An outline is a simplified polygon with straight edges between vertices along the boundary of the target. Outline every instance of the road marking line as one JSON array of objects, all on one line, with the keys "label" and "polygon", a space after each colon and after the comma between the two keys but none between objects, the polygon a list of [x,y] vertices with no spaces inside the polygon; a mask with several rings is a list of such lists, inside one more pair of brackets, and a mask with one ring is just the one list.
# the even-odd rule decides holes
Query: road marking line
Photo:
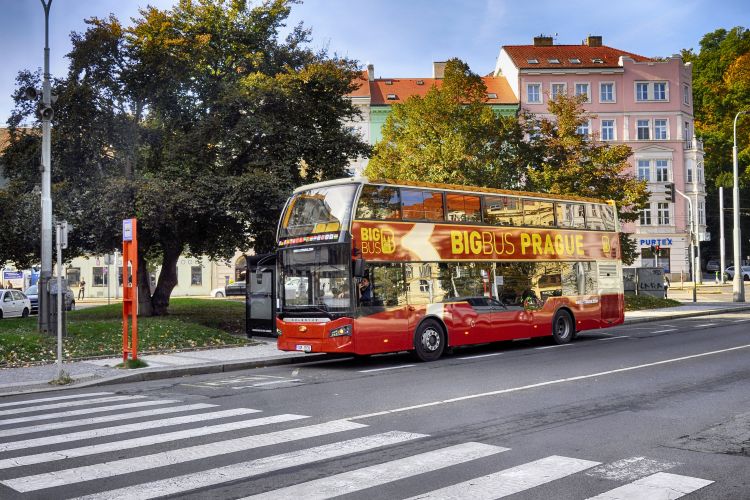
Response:
[{"label": "road marking line", "polygon": [[592,469],[584,473],[588,476],[624,483],[630,481],[634,481],[656,473],[665,471],[681,465],[679,462],[662,462],[641,456],[634,456],[608,463]]},{"label": "road marking line", "polygon": [[128,413],[103,416],[48,424],[38,425],[8,429],[1,431],[4,437],[55,430],[59,429],[117,421],[126,420],[143,417],[148,417],[159,415],[212,408],[219,406],[214,404],[198,403],[194,404],[154,409]]},{"label": "road marking line", "polygon": [[349,417],[345,417],[349,420],[354,420],[387,415],[451,403],[511,393],[559,384],[604,376],[619,373],[623,373],[658,366],[736,351],[750,348],[750,343],[739,346],[685,356],[649,363],[589,374],[553,380],[510,388],[491,391],[442,400],[433,401],[416,405]]},{"label": "road marking line", "polygon": [[476,355],[461,357],[457,358],[457,359],[466,360],[480,358],[495,356],[499,356],[505,353],[491,353],[487,354]]},{"label": "road marking line", "polygon": [[666,329],[649,332],[650,333],[654,334],[659,333],[663,333],[677,331],[679,330],[676,328],[669,328],[671,329]]},{"label": "road marking line", "polygon": [[243,498],[239,500],[285,500],[295,498],[310,500],[321,500],[355,492],[433,471],[508,451],[508,448],[473,442],[469,442],[379,464],[350,471]]},{"label": "road marking line", "polygon": [[694,328],[700,328],[714,326],[718,324],[716,323],[707,323],[709,324],[694,325]]},{"label": "road marking line", "polygon": [[204,436],[284,422],[308,418],[307,416],[290,414],[283,414],[275,416],[265,417],[191,429],[186,429],[168,433],[145,436],[135,438],[49,452],[39,453],[0,460],[0,470],[16,467],[63,460],[67,458],[87,456],[102,453],[125,450],[161,443],[171,442],[200,436]]},{"label": "road marking line", "polygon": [[0,420],[0,426],[24,422],[28,422],[53,419],[58,418],[63,418],[71,416],[84,415],[95,413],[120,410],[135,407],[139,408],[143,407],[178,403],[182,402],[175,400],[156,400],[154,401],[141,401],[130,403],[75,410],[22,417],[12,419]]},{"label": "road marking line", "polygon": [[713,481],[692,477],[660,472],[587,499],[590,500],[621,500],[641,498],[668,500],[676,499],[709,485],[715,481]]},{"label": "road marking line", "polygon": [[750,321],[750,319],[741,319],[739,320],[732,320],[733,323],[737,323],[742,322]]},{"label": "road marking line", "polygon": [[552,456],[459,483],[412,497],[407,500],[426,499],[454,499],[459,500],[467,498],[474,500],[491,500],[518,493],[543,484],[562,478],[598,465],[598,462],[558,456]]},{"label": "road marking line", "polygon": [[111,427],[101,428],[69,433],[59,434],[52,436],[0,443],[0,452],[29,448],[103,437],[133,432],[137,434],[137,431],[212,420],[260,412],[258,410],[243,408],[236,408],[227,410],[182,416],[145,422],[141,422]]},{"label": "road marking line", "polygon": [[558,345],[555,345],[538,347],[534,348],[535,350],[548,349],[562,347],[566,347],[574,345],[572,344],[562,344]]},{"label": "road marking line", "polygon": [[597,339],[595,340],[602,341],[608,341],[612,340],[621,339],[630,338],[630,336],[616,336],[614,337],[601,339]]},{"label": "road marking line", "polygon": [[[366,425],[342,420],[337,420],[309,426],[244,437],[181,448],[153,454],[44,473],[3,480],[0,483],[20,492],[26,492],[67,485],[163,467],[273,445],[367,427]],[[124,495],[119,498],[143,498],[138,495]],[[123,441],[120,449],[128,449],[128,441]],[[63,451],[59,458],[67,458],[68,451]],[[143,440],[152,439],[155,436],[146,436]],[[20,457],[12,460],[17,461],[26,457]],[[204,476],[203,472],[197,476]]]},{"label": "road marking line", "polygon": [[656,325],[658,326],[670,328],[678,328],[678,327],[674,325],[660,324],[661,325]]},{"label": "road marking line", "polygon": [[252,387],[257,387],[276,384],[281,384],[291,382],[299,382],[302,380],[300,379],[288,379],[286,380],[278,380],[263,382],[257,383],[252,385]]},{"label": "road marking line", "polygon": [[[119,500],[125,498],[136,498],[143,500],[182,493],[195,489],[208,487],[233,481],[248,479],[262,474],[308,464],[414,440],[426,437],[428,435],[395,431],[368,436],[262,458],[179,476],[94,494],[82,498],[79,500],[101,500],[106,499]],[[331,422],[323,425],[330,426]]]},{"label": "road marking line", "polygon": [[138,395],[138,396],[125,395],[123,396],[116,396],[96,398],[90,400],[70,401],[59,403],[46,404],[6,410],[0,411],[0,416],[34,412],[60,408],[65,408],[75,406],[81,406],[135,399],[143,399],[147,396]]},{"label": "road marking line", "polygon": [[366,373],[383,371],[390,370],[412,367],[417,366],[413,364],[407,364],[405,365],[401,365],[389,367],[372,369],[362,370],[358,371],[361,373]]},{"label": "road marking line", "polygon": [[38,399],[19,401],[12,402],[8,403],[4,403],[0,404],[0,408],[3,408],[13,406],[18,406],[26,404],[32,404],[46,402],[90,397],[110,395],[114,393],[108,392],[97,392],[95,393],[91,393],[70,395],[51,397]]}]

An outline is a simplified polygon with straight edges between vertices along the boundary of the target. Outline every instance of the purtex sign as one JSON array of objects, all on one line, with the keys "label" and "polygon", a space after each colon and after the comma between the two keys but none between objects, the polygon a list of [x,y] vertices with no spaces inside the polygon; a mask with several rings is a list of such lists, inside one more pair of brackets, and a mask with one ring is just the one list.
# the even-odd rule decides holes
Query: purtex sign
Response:
[{"label": "purtex sign", "polygon": [[639,246],[649,246],[653,245],[666,246],[671,246],[673,243],[671,238],[665,238],[661,239],[639,239]]}]

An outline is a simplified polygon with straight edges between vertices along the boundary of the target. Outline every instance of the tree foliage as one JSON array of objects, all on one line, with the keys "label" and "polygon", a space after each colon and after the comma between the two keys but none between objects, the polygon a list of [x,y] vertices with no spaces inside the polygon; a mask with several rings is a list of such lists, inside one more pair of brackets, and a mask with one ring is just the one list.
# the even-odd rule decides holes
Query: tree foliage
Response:
[{"label": "tree foliage", "polygon": [[[119,245],[121,219],[136,216],[139,222],[141,312],[165,314],[177,279],[176,264],[180,253],[225,257],[252,246],[258,253],[273,248],[277,217],[291,189],[303,182],[344,176],[349,158],[367,154],[368,146],[342,124],[358,113],[346,97],[359,70],[354,62],[309,50],[310,32],[299,24],[284,40],[279,35],[295,0],[273,0],[254,6],[243,0],[181,1],[169,11],[148,7],[127,27],[114,17],[89,19],[87,32],[73,34],[68,75],[54,82],[53,94],[58,95],[53,126],[53,198],[56,216],[69,220],[75,227],[70,255],[111,251]],[[21,88],[39,84],[39,74],[20,73],[14,114],[11,119],[11,143],[2,157],[11,186],[4,195],[23,200],[38,181],[40,133],[18,127],[34,115],[34,104],[21,100]],[[29,263],[38,252],[38,239],[26,245],[0,245],[0,258]],[[157,259],[163,266],[155,290],[150,289],[145,262]],[[0,221],[11,228],[19,221]]]}]

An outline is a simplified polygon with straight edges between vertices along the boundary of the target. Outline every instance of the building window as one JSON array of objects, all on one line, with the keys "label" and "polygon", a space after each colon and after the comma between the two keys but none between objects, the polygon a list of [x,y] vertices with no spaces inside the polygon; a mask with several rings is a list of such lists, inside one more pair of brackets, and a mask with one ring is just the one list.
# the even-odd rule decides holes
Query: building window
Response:
[{"label": "building window", "polygon": [[92,267],[92,287],[103,287],[108,285],[107,277],[107,267]]},{"label": "building window", "polygon": [[698,163],[697,172],[697,181],[700,183],[704,183],[704,169],[703,162]]},{"label": "building window", "polygon": [[669,182],[669,171],[668,160],[655,160],[656,174],[656,182]]},{"label": "building window", "polygon": [[71,268],[66,269],[66,275],[67,281],[69,286],[74,287],[78,286],[80,283],[80,268]]},{"label": "building window", "polygon": [[668,134],[667,119],[654,119],[654,139],[659,140],[665,140],[668,138]]},{"label": "building window", "polygon": [[202,266],[191,266],[191,286],[202,286]]},{"label": "building window", "polygon": [[636,101],[648,101],[648,83],[638,82],[640,83],[636,83]]},{"label": "building window", "polygon": [[705,225],[706,221],[705,216],[705,203],[702,201],[698,201],[698,224],[701,225]]},{"label": "building window", "polygon": [[575,86],[575,95],[578,96],[582,95],[586,97],[586,102],[590,102],[590,98],[589,85],[588,83],[576,83]]},{"label": "building window", "polygon": [[567,93],[566,83],[552,83],[551,86],[551,95],[552,99],[554,99],[559,95],[566,95]]},{"label": "building window", "polygon": [[615,139],[614,130],[614,120],[601,120],[601,140],[606,141],[610,141]]},{"label": "building window", "polygon": [[527,84],[527,103],[542,103],[541,92],[541,84],[537,83],[533,83]]},{"label": "building window", "polygon": [[683,104],[688,105],[690,104],[690,90],[689,86],[686,84],[684,85],[683,86]]},{"label": "building window", "polygon": [[665,203],[659,202],[661,203],[657,203],[657,219],[658,225],[670,225],[669,203]]},{"label": "building window", "polygon": [[666,82],[655,82],[653,85],[654,91],[654,95],[653,99],[659,101],[667,101],[667,86]]},{"label": "building window", "polygon": [[587,137],[589,135],[590,125],[588,121],[587,121],[582,124],[578,126],[576,130],[577,134]]},{"label": "building window", "polygon": [[651,209],[650,205],[642,210],[641,209],[640,216],[640,225],[644,226],[645,225],[651,225],[652,223]]},{"label": "building window", "polygon": [[650,160],[638,160],[638,180],[642,180],[650,182]]},{"label": "building window", "polygon": [[637,140],[650,140],[650,120],[637,120]]},{"label": "building window", "polygon": [[615,84],[612,82],[601,82],[600,85],[600,102],[615,102]]},{"label": "building window", "polygon": [[690,122],[684,122],[684,129],[683,131],[684,139],[688,144],[691,140],[690,123]]},{"label": "building window", "polygon": [[687,173],[687,183],[692,183],[693,181],[693,170],[691,166],[688,166],[686,171]]}]

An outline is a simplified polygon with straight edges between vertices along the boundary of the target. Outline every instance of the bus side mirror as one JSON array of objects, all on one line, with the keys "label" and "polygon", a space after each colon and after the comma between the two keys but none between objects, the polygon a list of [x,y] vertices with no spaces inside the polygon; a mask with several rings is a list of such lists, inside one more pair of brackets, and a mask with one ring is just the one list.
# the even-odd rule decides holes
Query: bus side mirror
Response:
[{"label": "bus side mirror", "polygon": [[363,278],[365,275],[365,260],[361,257],[355,258],[354,265],[353,274],[355,278]]}]

